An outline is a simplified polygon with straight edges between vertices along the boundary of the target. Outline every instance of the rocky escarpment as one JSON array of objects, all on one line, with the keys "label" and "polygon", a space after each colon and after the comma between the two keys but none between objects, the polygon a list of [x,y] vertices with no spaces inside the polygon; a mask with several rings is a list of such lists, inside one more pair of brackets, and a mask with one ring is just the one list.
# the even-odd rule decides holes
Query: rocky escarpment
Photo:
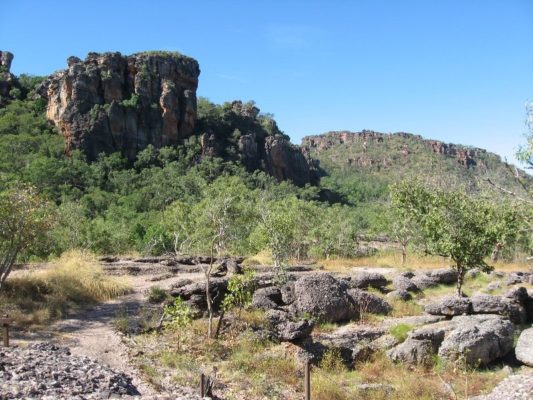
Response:
[{"label": "rocky escarpment", "polygon": [[10,72],[11,64],[14,57],[13,54],[7,51],[0,51],[0,107],[7,104],[8,100],[12,97],[10,92],[14,88],[18,86],[18,83],[15,76]]},{"label": "rocky escarpment", "polygon": [[202,134],[201,139],[202,155],[220,157],[240,162],[249,171],[262,170],[274,177],[279,181],[288,180],[299,186],[303,186],[308,183],[319,183],[318,161],[312,159],[308,152],[290,143],[289,138],[281,132],[273,118],[261,114],[253,102],[234,101],[221,106],[222,122],[211,123],[201,118],[198,122],[198,129]]},{"label": "rocky escarpment", "polygon": [[196,92],[200,70],[196,60],[176,53],[166,52],[150,52],[124,56],[117,52],[99,54],[90,52],[84,61],[74,56],[68,59],[68,68],[49,77],[38,89],[38,93],[48,101],[47,117],[59,127],[65,138],[67,153],[79,148],[91,159],[95,159],[101,153],[121,152],[132,161],[138,152],[150,144],[158,147],[176,144],[193,133],[196,116]]},{"label": "rocky escarpment", "polygon": [[66,154],[78,149],[86,154],[89,160],[95,160],[100,153],[121,152],[129,161],[134,161],[138,153],[150,144],[157,148],[182,144],[185,138],[198,134],[201,147],[201,157],[218,157],[242,163],[248,171],[262,170],[275,177],[278,181],[289,180],[300,186],[318,182],[317,163],[298,147],[291,144],[287,136],[283,135],[272,118],[259,114],[259,109],[251,102],[234,101],[218,108],[222,118],[198,118],[196,92],[200,70],[196,60],[176,53],[166,52],[147,52],[126,56],[116,53],[89,53],[84,62],[75,56],[68,59],[68,68],[51,76],[43,82],[37,90],[37,95],[47,100],[47,116],[61,131],[65,138]]},{"label": "rocky escarpment", "polygon": [[[377,145],[387,149],[387,142],[393,140],[406,141],[396,149],[401,157],[408,158],[413,152],[417,151],[416,147],[420,144],[425,148],[436,154],[454,158],[458,164],[466,168],[472,167],[478,165],[480,156],[488,154],[486,150],[461,146],[453,144],[449,144],[435,140],[427,140],[418,135],[411,134],[403,132],[388,134],[368,130],[364,130],[360,132],[340,131],[328,132],[324,134],[316,136],[308,136],[303,138],[302,145],[318,154],[339,145],[358,146],[359,150],[357,156],[349,158],[345,161],[351,165],[355,165],[361,167],[367,167],[376,165],[389,166],[394,164],[394,158],[395,154],[389,154],[385,157],[377,158],[373,157],[369,149]],[[412,143],[411,147],[408,142]]]}]

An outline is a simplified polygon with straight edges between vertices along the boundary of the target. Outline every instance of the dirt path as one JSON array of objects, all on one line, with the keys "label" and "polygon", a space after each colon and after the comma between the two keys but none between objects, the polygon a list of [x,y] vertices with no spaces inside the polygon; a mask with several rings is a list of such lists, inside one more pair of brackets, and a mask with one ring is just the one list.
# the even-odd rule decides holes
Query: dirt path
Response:
[{"label": "dirt path", "polygon": [[133,378],[133,382],[143,397],[161,395],[154,388],[143,380],[142,375],[130,361],[130,356],[128,348],[125,344],[122,337],[114,328],[113,321],[119,314],[136,315],[142,306],[148,289],[152,286],[156,285],[163,288],[167,288],[173,283],[185,277],[189,279],[199,279],[201,274],[189,274],[185,276],[181,274],[171,278],[155,282],[149,280],[154,276],[148,275],[133,276],[127,277],[133,291],[129,294],[121,297],[98,305],[90,309],[76,312],[67,319],[61,320],[50,326],[47,330],[25,335],[15,335],[14,339],[20,343],[27,343],[45,341],[52,342],[69,347],[72,354],[78,356],[86,356],[108,365],[115,370],[125,373]]}]

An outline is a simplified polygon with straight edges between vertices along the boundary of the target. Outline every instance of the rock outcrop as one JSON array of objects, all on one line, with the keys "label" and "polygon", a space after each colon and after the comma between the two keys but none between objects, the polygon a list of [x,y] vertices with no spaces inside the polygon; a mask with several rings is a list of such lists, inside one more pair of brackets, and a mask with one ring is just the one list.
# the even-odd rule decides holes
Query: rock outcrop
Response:
[{"label": "rock outcrop", "polygon": [[130,161],[134,161],[138,153],[150,144],[157,148],[182,144],[184,140],[192,135],[198,135],[201,149],[197,157],[221,157],[228,160],[241,162],[248,171],[263,170],[280,181],[289,180],[299,186],[319,182],[318,163],[299,147],[291,144],[287,136],[279,130],[274,120],[261,115],[253,102],[245,103],[238,101],[226,103],[221,120],[197,119],[197,103],[196,92],[200,70],[196,60],[178,53],[157,51],[140,53],[127,56],[117,53],[89,53],[85,60],[74,57],[68,58],[68,68],[49,77],[37,88],[37,95],[47,100],[47,116],[60,130],[64,136],[66,153],[79,149],[92,161],[101,153],[119,152]]},{"label": "rock outcrop", "polygon": [[11,96],[10,92],[13,88],[17,86],[17,82],[16,78],[10,71],[12,61],[14,57],[13,54],[7,51],[0,51],[0,107],[6,104],[10,100]]},{"label": "rock outcrop", "polygon": [[120,152],[132,161],[139,151],[151,144],[157,147],[177,144],[180,139],[186,138],[193,133],[196,117],[196,92],[200,70],[196,60],[176,53],[168,52],[147,52],[126,56],[116,53],[89,53],[84,62],[75,56],[68,59],[68,68],[49,77],[38,89],[38,93],[48,100],[47,117],[59,127],[65,138],[67,154],[76,149],[82,149],[90,160],[95,160],[100,153]]}]

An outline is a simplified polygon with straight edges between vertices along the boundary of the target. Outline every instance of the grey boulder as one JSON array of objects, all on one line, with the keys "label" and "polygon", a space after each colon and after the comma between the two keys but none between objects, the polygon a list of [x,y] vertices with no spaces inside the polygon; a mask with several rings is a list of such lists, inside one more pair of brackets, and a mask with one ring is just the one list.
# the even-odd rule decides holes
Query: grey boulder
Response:
[{"label": "grey boulder", "polygon": [[280,289],[276,287],[268,287],[266,288],[262,288],[255,291],[252,298],[252,307],[265,310],[272,309],[276,308],[283,304]]},{"label": "grey boulder", "polygon": [[403,273],[398,275],[393,278],[392,283],[393,287],[395,290],[399,290],[415,292],[419,291],[419,289],[416,285],[412,280],[412,274],[407,273]]},{"label": "grey boulder", "polygon": [[266,312],[265,317],[268,327],[273,336],[280,341],[291,341],[308,337],[311,333],[313,328],[313,322],[306,320],[291,320],[289,316],[286,312],[278,310],[270,310]]},{"label": "grey boulder", "polygon": [[404,342],[393,348],[387,352],[387,355],[392,361],[401,363],[414,364],[428,364],[431,362],[434,351],[434,346],[430,340],[420,340],[409,338],[407,338]]},{"label": "grey boulder", "polygon": [[349,289],[347,292],[348,295],[352,300],[359,314],[367,313],[376,314],[388,314],[392,309],[389,303],[377,296],[371,293],[358,289]]},{"label": "grey boulder", "polygon": [[351,281],[350,279],[349,284],[350,288],[367,289],[368,287],[372,287],[378,289],[382,288],[386,286],[388,282],[384,275],[379,273],[367,272],[359,272],[351,277]]},{"label": "grey boulder", "polygon": [[294,302],[291,307],[291,310],[298,315],[307,315],[317,319],[323,322],[333,322],[349,320],[357,317],[358,313],[346,291],[346,286],[329,274],[311,274],[300,278],[294,284]]},{"label": "grey boulder", "polygon": [[439,349],[438,355],[443,358],[454,361],[460,360],[471,366],[485,365],[497,359],[506,355],[513,347],[514,326],[510,321],[495,315],[474,315],[457,317],[452,320],[456,327],[450,334],[446,336]]},{"label": "grey boulder", "polygon": [[530,328],[523,331],[522,332],[519,337],[517,343],[515,350],[515,354],[517,359],[524,364],[533,367],[533,328]]},{"label": "grey boulder", "polygon": [[428,314],[437,315],[453,316],[465,314],[470,314],[472,306],[470,299],[462,297],[454,296],[448,296],[426,306],[425,310]]}]

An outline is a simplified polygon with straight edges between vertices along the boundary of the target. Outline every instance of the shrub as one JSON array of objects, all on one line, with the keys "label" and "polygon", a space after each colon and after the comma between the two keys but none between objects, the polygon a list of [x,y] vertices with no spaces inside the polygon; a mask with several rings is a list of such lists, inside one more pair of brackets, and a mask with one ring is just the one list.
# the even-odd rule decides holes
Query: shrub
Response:
[{"label": "shrub", "polygon": [[174,303],[165,307],[163,317],[166,321],[164,323],[165,329],[170,329],[174,330],[177,334],[178,342],[178,349],[180,348],[181,342],[181,337],[180,333],[181,329],[189,325],[192,321],[192,312],[188,304],[184,300],[177,296]]},{"label": "shrub", "polygon": [[148,301],[152,303],[161,303],[168,298],[168,295],[165,290],[164,290],[158,286],[151,286],[148,292]]}]

